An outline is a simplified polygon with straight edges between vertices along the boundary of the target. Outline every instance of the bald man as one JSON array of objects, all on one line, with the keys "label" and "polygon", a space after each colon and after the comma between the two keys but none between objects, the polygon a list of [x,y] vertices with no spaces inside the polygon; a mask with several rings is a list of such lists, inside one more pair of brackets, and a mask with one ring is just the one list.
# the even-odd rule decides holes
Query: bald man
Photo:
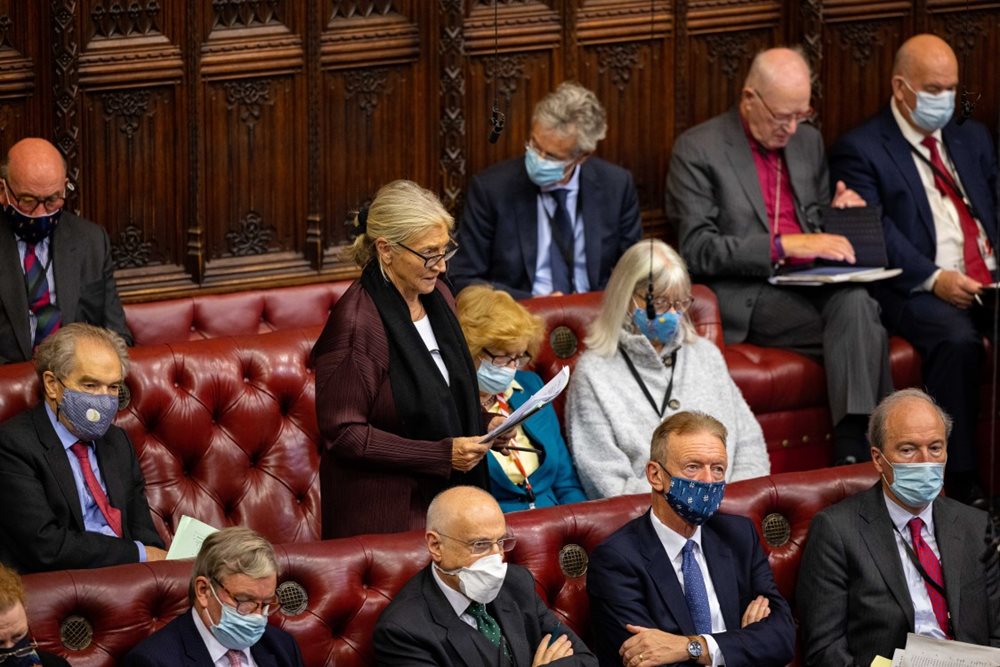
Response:
[{"label": "bald man", "polygon": [[15,143],[0,164],[0,267],[8,278],[0,282],[0,364],[31,360],[34,347],[63,324],[83,322],[108,328],[120,334],[128,343],[132,342],[114,280],[109,238],[105,230],[97,225],[64,210],[68,183],[64,158],[50,142],[38,138],[28,138]]},{"label": "bald man", "polygon": [[680,249],[694,279],[708,284],[718,295],[726,344],[749,342],[760,346],[789,348],[824,362],[829,404],[834,430],[833,463],[848,463],[868,457],[864,434],[867,417],[880,398],[892,390],[886,332],[879,322],[878,307],[863,288],[846,286],[788,288],[767,283],[777,268],[821,259],[854,261],[854,249],[845,237],[823,233],[819,213],[821,206],[863,206],[866,202],[839,182],[831,198],[822,137],[808,121],[812,118],[810,70],[800,51],[778,48],[759,52],[752,64],[736,107],[681,134],[674,146],[667,181],[666,215],[679,229]]},{"label": "bald man", "polygon": [[997,163],[988,129],[976,121],[952,119],[959,75],[956,57],[949,45],[936,36],[924,34],[908,39],[897,52],[892,75],[890,101],[878,114],[840,139],[831,151],[831,173],[859,192],[872,205],[881,205],[889,263],[904,270],[898,278],[873,285],[871,291],[882,307],[882,320],[890,331],[908,339],[922,355],[925,388],[954,419],[945,487],[949,496],[977,506],[985,506],[984,494],[976,475],[977,459],[975,436],[979,412],[979,382],[984,356],[981,332],[991,328],[977,300],[985,283],[996,281],[997,206],[996,198]]},{"label": "bald man", "polygon": [[507,532],[503,513],[494,498],[477,487],[461,486],[441,492],[428,507],[425,541],[432,562],[408,582],[379,618],[373,635],[378,666],[421,665],[448,667],[529,666],[597,666],[597,660],[574,632],[555,617],[536,592],[534,579],[526,569],[504,563],[504,555],[514,547],[515,538]]}]

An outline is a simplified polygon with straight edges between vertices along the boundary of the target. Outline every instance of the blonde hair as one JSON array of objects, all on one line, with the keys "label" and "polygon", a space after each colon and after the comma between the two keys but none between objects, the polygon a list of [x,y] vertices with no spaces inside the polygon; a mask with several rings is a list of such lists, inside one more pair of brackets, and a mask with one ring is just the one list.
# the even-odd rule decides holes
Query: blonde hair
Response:
[{"label": "blonde hair", "polygon": [[347,253],[359,267],[364,267],[377,254],[374,248],[377,238],[385,238],[391,245],[404,244],[438,226],[445,225],[450,233],[454,228],[454,220],[435,194],[409,180],[395,180],[381,187],[367,210],[366,216],[359,212],[358,219],[359,226],[365,216],[364,228],[347,248]]},{"label": "blonde hair", "polygon": [[[633,297],[637,291],[645,293],[652,266],[652,275],[654,294],[668,293],[674,300],[686,297],[691,294],[691,282],[685,263],[675,250],[661,240],[647,239],[639,242],[628,249],[622,256],[613,270],[603,296],[601,309],[594,321],[589,325],[585,345],[600,356],[609,357],[615,353],[623,331],[635,332],[631,320],[631,314],[634,310]],[[680,320],[679,342],[689,343],[697,339],[697,333],[686,312]]]},{"label": "blonde hair", "polygon": [[528,353],[534,357],[537,353],[546,328],[543,319],[531,313],[509,295],[490,286],[481,284],[468,286],[460,292],[456,301],[457,314],[472,358],[477,361],[484,348],[501,347],[508,349],[524,344]]}]

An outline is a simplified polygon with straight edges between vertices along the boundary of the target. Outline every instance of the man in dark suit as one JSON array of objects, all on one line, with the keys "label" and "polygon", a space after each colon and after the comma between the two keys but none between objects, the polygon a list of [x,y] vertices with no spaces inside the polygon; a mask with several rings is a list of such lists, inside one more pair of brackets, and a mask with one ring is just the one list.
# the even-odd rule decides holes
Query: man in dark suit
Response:
[{"label": "man in dark suit", "polygon": [[32,359],[32,349],[61,325],[73,322],[85,322],[115,330],[131,345],[132,337],[126,325],[113,274],[109,238],[103,228],[63,210],[68,185],[64,160],[56,148],[44,139],[28,138],[18,142],[9,151],[0,168],[0,266],[7,278],[0,282],[0,364]]},{"label": "man in dark suit", "polygon": [[411,579],[383,612],[375,627],[374,642],[377,664],[384,667],[396,665],[431,665],[439,667],[539,666],[596,666],[598,661],[571,629],[561,624],[537,594],[533,577],[525,569],[503,562],[503,552],[513,548],[515,539],[507,534],[504,515],[491,495],[476,487],[460,486],[439,493],[428,508],[426,542],[433,562]]},{"label": "man in dark suit", "polygon": [[451,262],[449,275],[457,291],[474,282],[487,282],[517,298],[603,289],[620,255],[642,237],[639,204],[632,176],[627,170],[590,155],[607,132],[606,112],[594,94],[576,83],[565,82],[536,105],[524,158],[514,158],[492,166],[471,180],[458,233],[459,251]]},{"label": "man in dark suit", "polygon": [[257,667],[299,667],[303,664],[299,649],[293,637],[279,628],[268,624],[267,617],[281,606],[276,594],[278,566],[272,546],[256,532],[244,527],[230,527],[210,535],[203,543],[194,564],[189,591],[190,611],[182,614],[136,646],[125,657],[121,665],[128,667],[204,667],[212,665],[219,667],[246,667],[254,663]]},{"label": "man in dark suit", "polygon": [[863,438],[868,415],[880,398],[892,390],[887,335],[879,321],[878,306],[861,286],[791,287],[768,284],[776,268],[806,264],[817,259],[854,261],[854,249],[844,236],[823,233],[819,214],[822,206],[863,206],[866,202],[839,182],[831,199],[822,136],[808,121],[812,117],[810,71],[805,60],[797,50],[778,48],[759,52],[751,65],[737,107],[683,133],[674,145],[667,181],[666,215],[678,227],[681,252],[694,279],[708,284],[718,296],[726,344],[750,342],[761,346],[789,348],[823,361],[826,374],[828,398],[834,430],[834,463],[852,462],[867,456],[868,448]]},{"label": "man in dark suit", "polygon": [[727,460],[725,427],[711,416],[694,412],[677,412],[655,430],[645,474],[652,488],[650,511],[619,529],[593,551],[586,579],[598,656],[602,666],[652,667],[670,664],[690,664],[767,667],[785,665],[793,658],[795,631],[789,607],[775,586],[770,566],[751,522],[743,517],[715,513],[724,493]]},{"label": "man in dark suit", "polygon": [[96,567],[164,558],[163,544],[154,527],[144,492],[145,484],[131,442],[123,430],[111,424],[119,408],[119,392],[128,369],[127,346],[115,332],[76,322],[60,329],[39,345],[34,359],[44,393],[44,402],[0,425],[0,519],[0,561],[21,572]]},{"label": "man in dark suit", "polygon": [[997,163],[988,129],[974,120],[952,122],[955,94],[959,79],[957,59],[948,44],[934,35],[918,35],[906,41],[897,53],[893,71],[891,102],[877,115],[841,138],[831,151],[831,173],[855,189],[872,205],[882,206],[884,231],[890,265],[904,270],[898,278],[873,285],[871,291],[882,307],[882,318],[889,330],[908,339],[921,354],[926,389],[956,421],[951,437],[946,484],[947,495],[985,507],[978,478],[975,439],[979,411],[980,379],[984,357],[981,332],[990,329],[988,312],[977,305],[983,285],[995,281],[996,262],[993,249],[997,242],[997,209],[995,197]]},{"label": "man in dark suit", "polygon": [[983,541],[989,520],[986,513],[940,495],[951,420],[927,394],[915,389],[905,389],[886,398],[872,414],[869,430],[874,467],[883,476],[878,484],[821,512],[813,518],[799,570],[797,596],[806,664],[820,666],[869,665],[876,654],[891,658],[895,648],[904,648],[907,632],[982,645],[1000,646],[1000,579],[996,553],[983,563]]}]

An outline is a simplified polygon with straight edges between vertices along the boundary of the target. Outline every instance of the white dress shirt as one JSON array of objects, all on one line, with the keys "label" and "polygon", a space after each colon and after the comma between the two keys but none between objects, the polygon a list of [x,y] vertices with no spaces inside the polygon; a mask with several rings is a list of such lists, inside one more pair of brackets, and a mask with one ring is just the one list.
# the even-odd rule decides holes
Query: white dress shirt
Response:
[{"label": "white dress shirt", "polygon": [[413,323],[425,346],[431,354],[431,356],[445,381],[450,387],[450,375],[442,356],[441,351],[428,316],[425,314],[423,318],[415,321]]},{"label": "white dress shirt", "polygon": [[[217,640],[205,624],[202,619],[196,608],[193,605],[190,612],[193,615],[195,626],[205,645],[208,651],[214,667],[231,667],[227,655],[228,649]],[[249,648],[242,651],[243,657],[243,664],[247,667],[257,667],[257,663],[255,662]]]},{"label": "white dress shirt", "polygon": [[[678,579],[682,591],[684,591],[684,579],[682,570],[683,558],[682,551],[688,539],[694,541],[696,546],[692,551],[702,573],[709,603],[712,628],[712,633],[719,633],[727,630],[701,545],[701,526],[697,527],[691,538],[686,538],[665,525],[656,516],[652,510],[649,514],[652,526],[665,551]],[[725,660],[714,638],[710,635],[702,635],[707,645],[709,655],[712,659],[711,666],[716,667],[725,664]]]},{"label": "white dress shirt", "polygon": [[473,601],[462,593],[450,587],[441,579],[436,567],[432,566],[432,574],[435,581],[459,618],[465,623],[474,629],[478,629],[477,623],[474,617],[467,613],[467,609]]},{"label": "white dress shirt", "polygon": [[574,240],[574,264],[573,271],[575,292],[586,292],[590,290],[586,256],[584,227],[582,217],[578,211],[580,166],[578,165],[569,181],[565,184],[543,187],[537,198],[537,249],[535,277],[532,287],[532,296],[549,295],[553,290],[550,250],[552,242],[551,222],[555,214],[556,200],[549,192],[558,189],[567,189],[566,208],[571,220]]}]

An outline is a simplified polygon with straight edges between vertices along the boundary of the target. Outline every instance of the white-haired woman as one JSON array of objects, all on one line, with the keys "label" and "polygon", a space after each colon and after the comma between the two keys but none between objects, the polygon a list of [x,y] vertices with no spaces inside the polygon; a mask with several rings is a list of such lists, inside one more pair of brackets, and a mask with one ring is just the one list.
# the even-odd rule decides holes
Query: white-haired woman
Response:
[{"label": "white-haired woman", "polygon": [[[664,419],[681,410],[706,412],[724,424],[729,432],[727,482],[770,474],[770,464],[761,428],[728,371],[720,350],[711,342],[699,336],[685,313],[692,304],[690,276],[681,257],[663,241],[643,240],[626,251],[611,274],[599,314],[589,328],[585,352],[577,362],[569,389],[566,412],[567,430],[574,462],[588,497],[595,498],[650,491],[644,470],[649,457],[651,434]],[[651,280],[655,318],[647,319],[646,297]]]}]

